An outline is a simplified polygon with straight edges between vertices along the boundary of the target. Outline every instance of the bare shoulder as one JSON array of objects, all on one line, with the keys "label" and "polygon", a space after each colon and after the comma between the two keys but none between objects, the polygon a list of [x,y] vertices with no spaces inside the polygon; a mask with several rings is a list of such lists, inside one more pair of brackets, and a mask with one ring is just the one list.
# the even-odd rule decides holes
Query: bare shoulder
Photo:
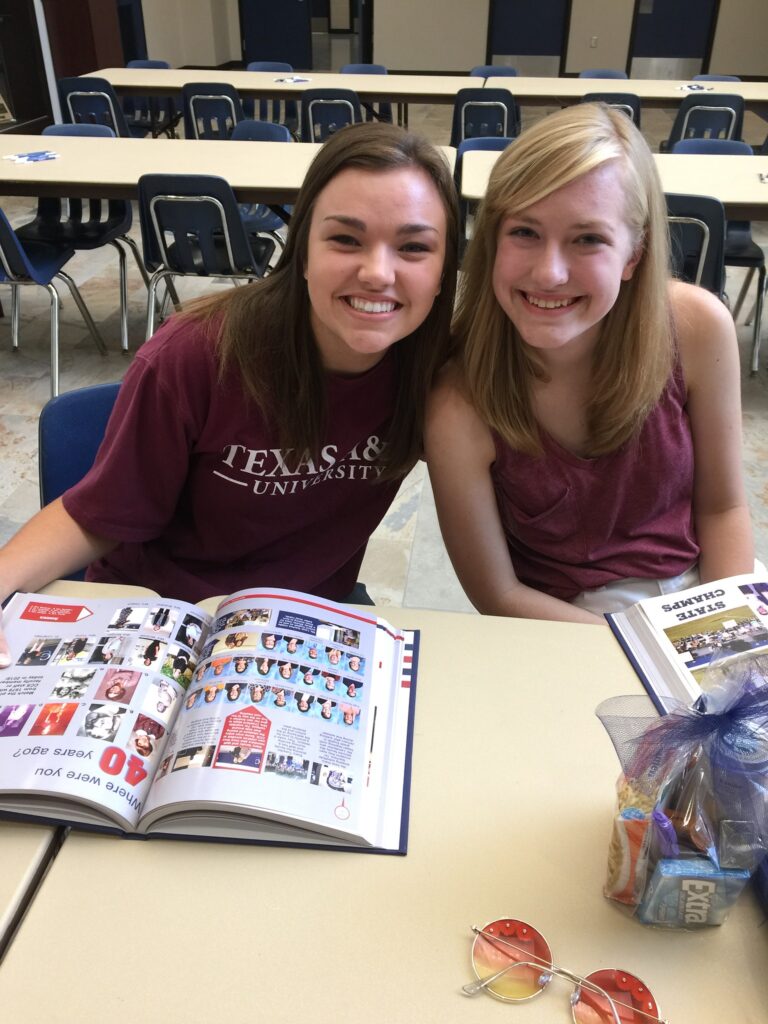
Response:
[{"label": "bare shoulder", "polygon": [[672,281],[670,285],[670,301],[684,374],[689,386],[701,372],[712,369],[720,364],[738,362],[738,351],[735,327],[730,311],[717,297],[705,289],[678,281]]},{"label": "bare shoulder", "polygon": [[449,363],[441,371],[428,399],[425,433],[427,456],[447,444],[464,448],[473,448],[479,454],[489,456],[489,462],[494,458],[494,445],[490,430],[475,409],[468,396],[459,371],[454,364]]}]

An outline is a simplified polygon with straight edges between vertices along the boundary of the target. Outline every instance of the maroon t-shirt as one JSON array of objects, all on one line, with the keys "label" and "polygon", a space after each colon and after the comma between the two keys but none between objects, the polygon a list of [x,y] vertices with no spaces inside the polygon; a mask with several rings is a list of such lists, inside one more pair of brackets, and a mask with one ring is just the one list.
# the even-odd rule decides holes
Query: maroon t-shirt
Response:
[{"label": "maroon t-shirt", "polygon": [[353,589],[369,536],[385,514],[398,489],[398,482],[378,483],[375,460],[383,446],[394,403],[395,367],[391,354],[365,374],[355,377],[327,376],[328,424],[319,461],[297,459],[279,447],[275,431],[245,395],[233,371],[220,383],[213,344],[194,323],[171,321],[140,349],[126,375],[94,465],[85,478],[63,496],[66,510],[85,530],[121,543],[87,570],[89,580],[145,585],[168,597],[195,601],[252,585],[293,588],[340,600]]},{"label": "maroon t-shirt", "polygon": [[679,364],[658,404],[647,417],[637,437],[610,454],[591,459],[577,457],[545,434],[541,458],[514,451],[495,434],[496,459],[492,467],[492,478],[515,572],[523,583],[563,600],[571,600],[583,591],[628,578],[670,578],[684,572],[697,562],[700,550],[695,537],[692,510],[694,461],[693,444],[685,405],[687,394]]}]

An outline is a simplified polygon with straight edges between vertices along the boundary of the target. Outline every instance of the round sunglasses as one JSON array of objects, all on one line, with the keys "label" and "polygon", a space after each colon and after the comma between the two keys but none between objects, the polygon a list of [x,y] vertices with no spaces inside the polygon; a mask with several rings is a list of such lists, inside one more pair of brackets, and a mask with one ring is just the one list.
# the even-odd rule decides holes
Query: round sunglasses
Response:
[{"label": "round sunglasses", "polygon": [[522,1002],[539,995],[556,976],[575,985],[570,998],[573,1021],[577,1024],[667,1024],[660,1017],[655,999],[642,981],[631,973],[618,969],[603,969],[582,977],[554,963],[548,942],[539,931],[524,922],[511,918],[501,918],[479,928],[473,926],[472,966],[477,980],[464,986],[462,992],[471,996],[483,991],[505,1002]]}]

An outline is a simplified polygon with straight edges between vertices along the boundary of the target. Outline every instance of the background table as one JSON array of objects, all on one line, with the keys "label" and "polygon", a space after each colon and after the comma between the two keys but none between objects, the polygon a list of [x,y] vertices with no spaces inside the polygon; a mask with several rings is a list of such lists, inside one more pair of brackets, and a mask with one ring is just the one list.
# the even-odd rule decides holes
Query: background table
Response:
[{"label": "background table", "polygon": [[[733,219],[758,220],[768,219],[768,182],[761,181],[761,174],[768,176],[768,157],[744,156],[657,154],[655,158],[664,190],[673,193],[688,193],[714,196],[720,199],[725,207],[727,216]],[[469,200],[478,200],[484,196],[491,170],[499,156],[497,152],[473,151],[464,154],[462,164],[462,195]]]},{"label": "background table", "polygon": [[329,1024],[510,1021],[524,1015],[527,1024],[569,1020],[568,984],[555,979],[547,992],[523,1008],[505,1006],[484,995],[466,999],[459,988],[470,979],[470,927],[510,913],[537,925],[550,940],[556,959],[578,973],[614,965],[631,969],[651,985],[670,1024],[764,1023],[768,995],[768,931],[751,893],[746,893],[724,927],[691,933],[644,929],[601,896],[618,765],[610,743],[592,710],[607,695],[639,691],[639,684],[607,628],[384,608],[395,624],[421,627],[409,851],[406,857],[166,841],[134,842],[80,833],[69,836],[0,969],[0,1002],[9,1021],[94,1024],[105,1019],[133,1024],[141,1014],[153,1020],[223,1021],[253,1015],[276,1024]]}]

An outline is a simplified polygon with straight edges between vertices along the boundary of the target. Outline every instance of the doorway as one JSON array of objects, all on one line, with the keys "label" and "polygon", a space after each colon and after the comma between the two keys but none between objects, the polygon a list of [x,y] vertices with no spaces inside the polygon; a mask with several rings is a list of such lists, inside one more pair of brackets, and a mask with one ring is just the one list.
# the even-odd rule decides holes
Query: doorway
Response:
[{"label": "doorway", "polygon": [[719,8],[720,0],[636,0],[630,46],[631,77],[651,79],[688,79],[708,68]]}]

